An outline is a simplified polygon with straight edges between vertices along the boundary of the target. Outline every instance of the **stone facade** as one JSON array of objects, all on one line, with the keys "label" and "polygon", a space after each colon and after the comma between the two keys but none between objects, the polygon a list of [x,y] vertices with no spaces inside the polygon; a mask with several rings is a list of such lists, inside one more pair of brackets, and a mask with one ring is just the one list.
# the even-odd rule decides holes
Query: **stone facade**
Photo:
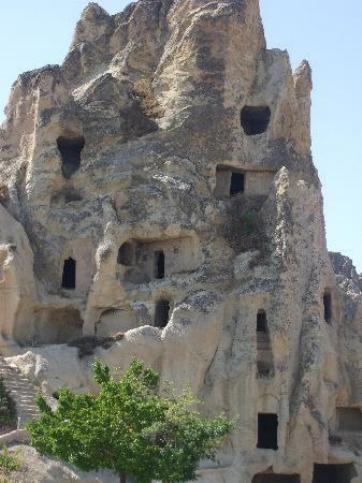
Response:
[{"label": "stone facade", "polygon": [[321,185],[311,157],[310,116],[311,69],[305,60],[293,73],[287,52],[267,49],[257,0],[140,0],[113,17],[91,2],[79,20],[65,63],[22,74],[13,85],[0,138],[0,314],[3,355],[51,394],[64,383],[77,390],[89,390],[89,356],[80,359],[77,349],[64,344],[81,335],[109,337],[121,332],[111,347],[95,348],[95,355],[113,366],[124,368],[134,356],[140,357],[181,388],[188,384],[204,402],[207,414],[223,411],[239,420],[238,427],[219,455],[217,463],[203,462],[200,482],[223,483],[321,482],[352,483],[362,482],[361,379],[362,282],[349,261],[339,255],[329,256],[326,246]]}]

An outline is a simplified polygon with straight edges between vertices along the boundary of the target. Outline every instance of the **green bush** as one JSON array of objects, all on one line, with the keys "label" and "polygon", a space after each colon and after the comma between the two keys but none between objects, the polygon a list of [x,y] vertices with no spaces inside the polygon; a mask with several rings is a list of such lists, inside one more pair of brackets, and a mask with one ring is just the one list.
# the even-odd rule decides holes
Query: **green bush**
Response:
[{"label": "green bush", "polygon": [[1,452],[0,453],[0,470],[7,472],[16,471],[20,469],[21,467],[20,463],[16,454],[11,454],[7,448],[6,448]]},{"label": "green bush", "polygon": [[76,394],[67,389],[60,389],[57,409],[53,411],[41,396],[38,400],[38,405],[41,412],[41,419],[29,422],[27,428],[30,434],[32,444],[41,454],[57,457],[86,471],[104,469],[111,469],[119,475],[121,481],[126,481],[126,475],[133,476],[138,483],[149,483],[153,480],[178,483],[197,479],[197,471],[200,460],[204,458],[215,458],[217,449],[221,446],[234,427],[234,422],[221,415],[213,419],[203,417],[197,409],[197,402],[188,391],[177,396],[171,391],[160,394],[160,382],[159,375],[151,369],[145,367],[142,362],[134,360],[120,381],[111,377],[109,368],[100,362],[94,365],[94,378],[100,386],[100,392],[95,395],[89,394]]},{"label": "green bush", "polygon": [[16,428],[17,418],[15,402],[11,397],[6,389],[2,379],[0,379],[0,430],[11,428]]}]

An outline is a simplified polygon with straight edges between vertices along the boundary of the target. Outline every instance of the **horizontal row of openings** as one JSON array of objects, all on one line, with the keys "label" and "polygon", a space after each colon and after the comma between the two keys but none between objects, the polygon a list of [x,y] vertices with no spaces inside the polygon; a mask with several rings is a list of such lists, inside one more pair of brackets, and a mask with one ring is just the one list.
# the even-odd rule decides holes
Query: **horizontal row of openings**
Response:
[{"label": "horizontal row of openings", "polygon": [[[79,169],[81,160],[81,153],[85,145],[85,140],[84,136],[80,135],[78,136],[61,136],[57,138],[57,146],[61,156],[62,162],[62,168],[63,176],[68,179]],[[240,122],[245,134],[251,136],[264,133],[267,129],[270,121],[271,111],[268,106],[245,106],[242,110],[240,116]],[[240,184],[241,180],[235,179],[236,186]]]}]

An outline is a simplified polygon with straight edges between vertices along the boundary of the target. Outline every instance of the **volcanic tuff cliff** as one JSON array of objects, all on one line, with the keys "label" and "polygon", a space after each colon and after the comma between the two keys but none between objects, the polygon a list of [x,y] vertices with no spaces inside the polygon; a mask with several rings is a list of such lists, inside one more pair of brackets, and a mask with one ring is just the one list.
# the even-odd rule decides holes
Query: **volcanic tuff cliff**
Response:
[{"label": "volcanic tuff cliff", "polygon": [[65,62],[23,74],[14,83],[0,135],[0,310],[3,355],[51,394],[64,383],[79,391],[89,388],[89,361],[94,355],[121,369],[136,355],[181,387],[189,383],[211,413],[222,411],[239,418],[238,429],[220,454],[217,465],[204,461],[201,482],[222,483],[330,482],[345,483],[362,481],[362,401],[361,356],[362,284],[350,261],[335,253],[336,278],[326,247],[321,188],[310,150],[310,113],[311,69],[305,60],[293,74],[287,52],[266,48],[257,0],[140,0],[113,17],[93,2],[83,11]]}]

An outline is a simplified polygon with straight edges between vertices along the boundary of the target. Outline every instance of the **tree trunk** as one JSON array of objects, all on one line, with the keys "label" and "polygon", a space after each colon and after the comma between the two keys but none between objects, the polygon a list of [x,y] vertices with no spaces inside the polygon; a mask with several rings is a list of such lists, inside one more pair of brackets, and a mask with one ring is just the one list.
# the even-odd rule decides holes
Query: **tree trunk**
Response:
[{"label": "tree trunk", "polygon": [[121,474],[120,477],[120,483],[127,483],[127,476],[125,474]]}]

